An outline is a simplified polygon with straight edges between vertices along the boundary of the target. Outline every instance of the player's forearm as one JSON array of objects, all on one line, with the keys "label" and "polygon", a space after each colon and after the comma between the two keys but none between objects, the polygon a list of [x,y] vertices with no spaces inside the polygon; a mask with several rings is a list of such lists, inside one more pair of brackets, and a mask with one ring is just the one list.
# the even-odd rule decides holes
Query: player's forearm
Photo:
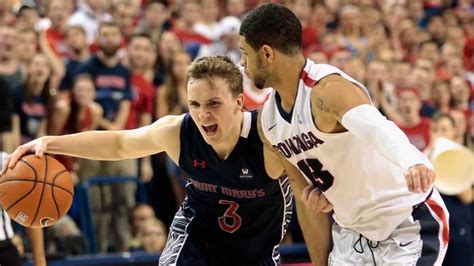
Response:
[{"label": "player's forearm", "polygon": [[360,139],[375,147],[380,153],[383,156],[394,164],[399,166],[405,170],[416,164],[423,164],[431,167],[431,164],[425,156],[411,144],[405,134],[392,122],[388,120],[382,115],[372,106],[365,104],[354,108],[345,113],[341,120],[342,125]]},{"label": "player's forearm", "polygon": [[296,202],[298,221],[301,228],[310,257],[313,265],[328,265],[328,258],[331,247],[332,240],[331,239],[331,224],[329,214],[312,210],[306,207],[297,198]]},{"label": "player's forearm", "polygon": [[46,144],[46,153],[60,154],[89,159],[92,160],[118,160],[123,159],[120,154],[120,142],[119,137],[120,133],[117,131],[89,131],[75,134],[59,136],[48,136],[41,138]]},{"label": "player's forearm", "polygon": [[311,259],[313,265],[327,265],[329,252],[331,247],[331,226],[328,214],[307,208],[302,201],[303,199],[303,190],[308,184],[300,172],[292,165],[287,161],[283,159],[283,163],[288,174],[291,187],[295,196],[298,219]]}]

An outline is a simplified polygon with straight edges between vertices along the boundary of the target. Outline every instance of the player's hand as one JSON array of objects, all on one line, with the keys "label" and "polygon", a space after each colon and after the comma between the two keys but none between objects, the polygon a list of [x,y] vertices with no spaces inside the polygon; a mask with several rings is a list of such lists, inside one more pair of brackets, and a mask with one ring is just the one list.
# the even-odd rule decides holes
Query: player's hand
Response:
[{"label": "player's hand", "polygon": [[435,172],[426,166],[422,164],[418,164],[413,166],[412,166],[404,173],[408,186],[409,191],[419,193],[423,192],[427,192],[432,186],[436,176]]},{"label": "player's hand", "polygon": [[19,159],[26,154],[35,153],[36,156],[41,157],[43,156],[47,148],[47,145],[43,138],[39,138],[37,139],[32,141],[24,144],[20,146],[12,153],[4,159],[1,170],[0,175],[2,175],[6,172],[7,168],[13,168],[16,164]]},{"label": "player's hand", "polygon": [[308,185],[303,191],[303,196],[302,194],[303,201],[306,206],[307,207],[313,210],[314,210],[327,213],[331,211],[333,208],[332,204],[328,201],[322,192],[317,188],[316,188],[312,185]]}]

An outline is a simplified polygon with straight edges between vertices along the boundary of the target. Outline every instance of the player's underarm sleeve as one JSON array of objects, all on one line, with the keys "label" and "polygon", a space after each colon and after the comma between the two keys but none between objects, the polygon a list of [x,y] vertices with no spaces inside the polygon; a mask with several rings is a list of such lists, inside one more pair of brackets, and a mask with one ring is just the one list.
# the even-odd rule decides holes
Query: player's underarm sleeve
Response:
[{"label": "player's underarm sleeve", "polygon": [[410,143],[407,137],[393,122],[388,120],[374,107],[368,104],[364,104],[356,107],[345,113],[342,118],[342,125],[356,136],[376,148],[386,159],[405,170],[414,165],[419,164],[424,164],[431,168],[431,164],[427,158],[415,147]]}]

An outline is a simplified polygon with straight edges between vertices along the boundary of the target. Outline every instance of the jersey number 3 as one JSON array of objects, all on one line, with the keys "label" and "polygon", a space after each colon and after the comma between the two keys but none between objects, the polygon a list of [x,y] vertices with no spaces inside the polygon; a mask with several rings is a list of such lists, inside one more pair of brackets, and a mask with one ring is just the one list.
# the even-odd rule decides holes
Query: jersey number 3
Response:
[{"label": "jersey number 3", "polygon": [[333,184],[334,178],[329,171],[322,170],[323,165],[321,163],[318,159],[313,158],[311,159],[305,159],[298,162],[297,164],[299,168],[311,181],[315,187],[319,188],[323,192],[330,188]]},{"label": "jersey number 3", "polygon": [[222,216],[218,217],[218,219],[219,225],[222,230],[227,232],[229,233],[233,233],[238,230],[241,226],[242,222],[242,218],[236,212],[239,207],[239,204],[233,201],[223,200],[219,200],[219,204],[225,205],[229,205],[229,206]]}]

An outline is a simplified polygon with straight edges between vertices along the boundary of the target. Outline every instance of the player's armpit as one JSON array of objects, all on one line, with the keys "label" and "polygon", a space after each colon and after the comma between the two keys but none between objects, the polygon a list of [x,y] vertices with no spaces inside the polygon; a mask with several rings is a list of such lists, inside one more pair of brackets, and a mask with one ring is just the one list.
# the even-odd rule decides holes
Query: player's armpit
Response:
[{"label": "player's armpit", "polygon": [[282,162],[283,157],[274,149],[268,140],[265,136],[262,129],[261,120],[261,112],[259,112],[257,119],[257,127],[259,135],[263,144],[264,154],[264,162],[266,171],[269,176],[274,179],[278,179],[282,175],[284,168]]},{"label": "player's armpit", "polygon": [[271,178],[276,179],[280,178],[283,173],[284,168],[283,167],[280,156],[272,147],[264,144],[264,162],[265,168],[267,173]]}]

